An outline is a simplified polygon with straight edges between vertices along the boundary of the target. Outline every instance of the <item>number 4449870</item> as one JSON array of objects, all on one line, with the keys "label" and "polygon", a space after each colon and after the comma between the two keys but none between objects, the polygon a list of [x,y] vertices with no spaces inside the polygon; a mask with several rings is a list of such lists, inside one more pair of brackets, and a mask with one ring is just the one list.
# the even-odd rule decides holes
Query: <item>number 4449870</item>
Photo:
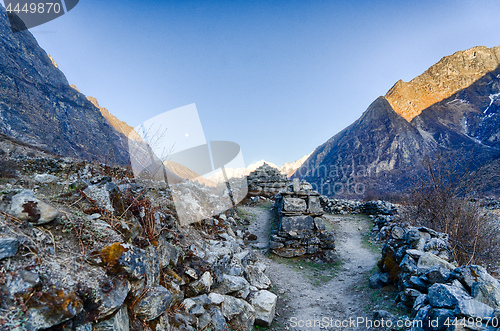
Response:
[{"label": "number 4449870", "polygon": [[36,14],[34,13],[43,14],[56,13],[56,14],[60,13],[61,9],[60,3],[26,3],[22,6],[18,3],[14,5],[13,3],[9,3],[6,8],[6,10],[9,14],[13,12],[18,14],[23,13],[27,13]]}]

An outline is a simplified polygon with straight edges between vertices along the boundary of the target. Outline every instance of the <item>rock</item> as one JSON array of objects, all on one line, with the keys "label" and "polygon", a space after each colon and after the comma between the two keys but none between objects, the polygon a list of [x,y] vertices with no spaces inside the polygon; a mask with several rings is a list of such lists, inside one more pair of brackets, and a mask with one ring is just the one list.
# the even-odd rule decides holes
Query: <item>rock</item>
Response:
[{"label": "rock", "polygon": [[413,258],[408,255],[409,254],[405,255],[399,266],[400,270],[405,273],[412,275],[415,275],[417,270],[417,265]]},{"label": "rock", "polygon": [[428,296],[425,294],[420,294],[415,300],[413,304],[412,311],[412,312],[415,316],[419,310],[427,305],[428,305],[429,301],[428,300]]},{"label": "rock", "polygon": [[273,251],[278,250],[284,247],[284,244],[281,242],[274,241],[270,241],[269,245],[269,249]]},{"label": "rock", "polygon": [[6,294],[10,294],[10,298],[13,299],[17,296],[27,294],[33,290],[37,286],[41,284],[39,274],[23,270],[19,270],[21,271],[7,273],[5,276],[5,283],[7,291]]},{"label": "rock", "polygon": [[246,331],[250,331],[253,330],[253,326],[255,319],[255,310],[250,304],[243,300],[230,296],[225,295],[222,305],[222,313],[225,318],[229,321],[229,327],[234,329],[238,329]]},{"label": "rock", "polygon": [[305,212],[307,209],[307,205],[305,200],[298,198],[294,198],[287,197],[283,198],[283,211],[288,212]]},{"label": "rock", "polygon": [[250,285],[246,279],[242,277],[236,276],[232,276],[224,274],[222,277],[222,280],[220,284],[212,291],[219,294],[226,294],[238,291],[249,287]]},{"label": "rock", "polygon": [[326,229],[324,222],[324,221],[321,217],[317,217],[313,219],[315,220],[314,221],[315,225],[317,231],[325,231]]},{"label": "rock", "polygon": [[110,291],[103,291],[102,287],[98,289],[97,300],[101,301],[101,304],[99,308],[99,312],[98,319],[101,319],[113,313],[122,306],[126,298],[131,287],[127,279],[120,280],[116,278]]},{"label": "rock", "polygon": [[[431,323],[431,328],[428,327],[423,329],[429,329],[439,331],[444,331],[448,330],[448,325],[447,327],[446,322],[450,323],[450,321],[452,322],[455,316],[454,315],[452,310],[439,308],[432,308],[428,314],[428,318]],[[429,325],[428,323],[426,326]]]},{"label": "rock", "polygon": [[44,184],[53,183],[58,181],[59,179],[58,177],[53,175],[47,174],[36,174],[33,176],[33,180],[39,183]]},{"label": "rock", "polygon": [[134,314],[136,314],[138,318],[148,321],[152,320],[160,316],[169,306],[172,300],[172,295],[167,289],[162,286],[152,287],[146,288],[141,296],[140,300],[134,305],[133,310]]},{"label": "rock", "polygon": [[277,296],[269,291],[263,290],[251,295],[250,301],[255,310],[255,324],[259,326],[268,327],[270,326],[275,315],[275,311],[277,300]]},{"label": "rock", "polygon": [[475,265],[471,265],[467,266],[457,267],[452,273],[452,277],[459,280],[465,287],[469,291],[471,291],[472,285],[476,282],[485,282],[494,284],[498,284],[498,282],[495,278],[488,274],[488,272],[483,267]]},{"label": "rock", "polygon": [[17,252],[19,247],[19,242],[17,238],[11,237],[0,237],[0,260],[10,257],[14,256]]},{"label": "rock", "polygon": [[212,326],[214,327],[214,331],[224,331],[229,329],[227,325],[226,321],[222,312],[218,307],[213,307],[210,309],[210,313],[212,318]]},{"label": "rock", "polygon": [[129,331],[129,317],[127,311],[127,307],[123,305],[113,317],[109,319],[96,324],[92,327],[94,331]]},{"label": "rock", "polygon": [[430,284],[439,283],[444,283],[449,279],[450,275],[450,270],[442,265],[441,264],[430,268],[430,269],[425,272],[425,276],[426,276],[428,281]]},{"label": "rock", "polygon": [[99,207],[103,208],[112,213],[116,212],[115,211],[111,199],[110,192],[119,189],[112,183],[108,182],[104,184],[94,185],[88,186],[83,192],[89,197],[94,200]]},{"label": "rock", "polygon": [[308,201],[308,207],[307,209],[308,213],[313,214],[323,214],[323,210],[320,203],[319,198],[316,196],[309,196]]},{"label": "rock", "polygon": [[52,221],[59,216],[59,212],[55,208],[44,202],[36,198],[33,192],[29,190],[24,190],[12,197],[10,206],[7,212],[13,216],[21,220],[30,222],[36,225],[40,225],[48,223]]},{"label": "rock", "polygon": [[414,288],[421,292],[427,292],[427,288],[429,286],[420,278],[415,276],[411,276],[408,280],[407,288],[408,287]]},{"label": "rock", "polygon": [[315,227],[314,219],[310,216],[293,216],[289,217],[282,217],[281,224],[281,230],[286,232],[293,231],[304,231],[309,230],[313,231]]},{"label": "rock", "polygon": [[418,261],[420,257],[424,254],[424,252],[419,250],[413,249],[408,249],[407,251],[406,249],[406,254],[407,254],[413,258],[414,260]]},{"label": "rock", "polygon": [[460,300],[457,305],[454,311],[455,315],[467,318],[471,317],[475,319],[478,318],[485,320],[493,317],[494,309],[489,306],[474,299],[468,299],[464,300]]},{"label": "rock", "polygon": [[31,302],[28,309],[25,324],[28,330],[36,330],[49,328],[72,318],[81,312],[83,308],[82,302],[75,293],[60,289],[58,290],[52,289],[42,293],[41,296]]},{"label": "rock", "polygon": [[379,273],[381,272],[373,274],[370,278],[369,276],[369,284],[372,289],[378,289],[383,287],[389,284],[390,282],[389,274],[387,273]]},{"label": "rock", "polygon": [[432,267],[437,265],[441,265],[450,270],[454,270],[455,266],[431,253],[427,252],[422,255],[418,261],[417,266],[417,268],[427,268]]},{"label": "rock", "polygon": [[200,279],[190,284],[187,293],[188,296],[196,296],[201,294],[210,292],[210,289],[213,284],[213,279],[211,274],[207,270],[200,278]]},{"label": "rock", "polygon": [[163,314],[165,315],[161,315],[156,326],[156,331],[171,331],[172,328],[170,324],[169,319],[167,314]]},{"label": "rock", "polygon": [[147,280],[146,286],[153,287],[159,285],[160,277],[160,267],[159,260],[156,249],[151,245],[147,247],[146,252],[145,266],[146,282]]},{"label": "rock", "polygon": [[435,284],[428,288],[428,299],[431,306],[437,308],[454,308],[459,302],[467,299],[471,299],[468,293],[460,289],[453,286],[442,284]]},{"label": "rock", "polygon": [[221,304],[224,300],[224,296],[220,294],[214,293],[210,293],[208,296],[209,300],[210,298],[211,303],[217,305]]},{"label": "rock", "polygon": [[486,281],[481,282],[476,282],[472,284],[471,295],[477,300],[495,309],[500,308],[500,288],[496,282]]},{"label": "rock", "polygon": [[261,290],[263,290],[268,289],[271,285],[271,280],[261,271],[259,267],[255,266],[248,265],[245,269],[245,277],[250,284]]},{"label": "rock", "polygon": [[396,240],[400,240],[404,238],[404,236],[405,232],[403,228],[396,226],[392,229],[392,230],[391,234],[392,238]]}]

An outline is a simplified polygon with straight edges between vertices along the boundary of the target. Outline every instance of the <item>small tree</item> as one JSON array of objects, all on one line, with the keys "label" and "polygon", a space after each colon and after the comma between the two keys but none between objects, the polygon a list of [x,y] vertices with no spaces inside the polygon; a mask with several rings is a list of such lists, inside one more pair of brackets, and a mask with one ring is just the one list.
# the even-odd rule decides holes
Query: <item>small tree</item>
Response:
[{"label": "small tree", "polygon": [[500,249],[500,228],[497,219],[484,212],[476,199],[472,199],[474,194],[471,188],[471,173],[468,168],[463,166],[455,154],[438,153],[432,157],[427,156],[423,163],[423,176],[417,180],[415,187],[408,192],[405,204],[407,205],[406,211],[402,216],[402,220],[411,223],[428,227],[441,232],[447,233],[457,261],[460,265],[475,264],[481,263],[487,267],[497,266]]}]

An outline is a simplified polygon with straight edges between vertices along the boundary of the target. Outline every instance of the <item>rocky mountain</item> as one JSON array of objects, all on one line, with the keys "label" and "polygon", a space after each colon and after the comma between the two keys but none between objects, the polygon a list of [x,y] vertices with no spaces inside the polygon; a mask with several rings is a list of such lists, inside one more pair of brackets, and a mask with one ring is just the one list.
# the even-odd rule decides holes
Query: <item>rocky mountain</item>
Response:
[{"label": "rocky mountain", "polygon": [[[358,120],[317,148],[293,176],[308,180],[322,193],[331,196],[361,196],[370,191],[382,192],[397,191],[408,187],[419,173],[424,156],[440,152],[457,154],[457,167],[467,167],[472,170],[477,169],[488,162],[500,152],[500,48],[475,47],[443,58],[421,75],[407,83],[399,81],[383,96],[374,101]],[[493,181],[485,185],[492,191],[492,185],[498,187],[499,181]]]},{"label": "rocky mountain", "polygon": [[60,155],[123,164],[128,163],[127,138],[114,127],[114,122],[110,125],[98,108],[82,94],[70,86],[64,75],[28,31],[13,33],[5,9],[0,7],[0,132],[26,143],[36,146]]}]

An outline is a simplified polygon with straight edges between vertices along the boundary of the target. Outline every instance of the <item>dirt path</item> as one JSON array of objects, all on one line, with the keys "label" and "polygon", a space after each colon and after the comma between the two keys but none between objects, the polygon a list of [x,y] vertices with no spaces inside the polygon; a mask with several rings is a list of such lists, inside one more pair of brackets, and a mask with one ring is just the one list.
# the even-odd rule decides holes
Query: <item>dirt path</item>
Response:
[{"label": "dirt path", "polygon": [[[369,231],[369,223],[367,219],[361,216],[348,215],[344,216],[336,216],[326,215],[326,225],[335,228],[336,236],[336,249],[341,260],[338,266],[331,267],[302,260],[283,259],[272,255],[266,256],[266,249],[262,250],[264,254],[263,260],[267,266],[266,274],[273,280],[273,291],[278,294],[279,298],[277,309],[277,315],[270,330],[367,330],[366,324],[353,326],[351,321],[360,318],[372,319],[370,311],[374,305],[367,290],[367,273],[375,266],[378,255],[363,245],[363,234]],[[258,245],[261,249],[268,241],[270,230],[270,211],[255,207],[245,207],[248,212],[255,214],[255,220],[249,228],[258,238]]]}]

